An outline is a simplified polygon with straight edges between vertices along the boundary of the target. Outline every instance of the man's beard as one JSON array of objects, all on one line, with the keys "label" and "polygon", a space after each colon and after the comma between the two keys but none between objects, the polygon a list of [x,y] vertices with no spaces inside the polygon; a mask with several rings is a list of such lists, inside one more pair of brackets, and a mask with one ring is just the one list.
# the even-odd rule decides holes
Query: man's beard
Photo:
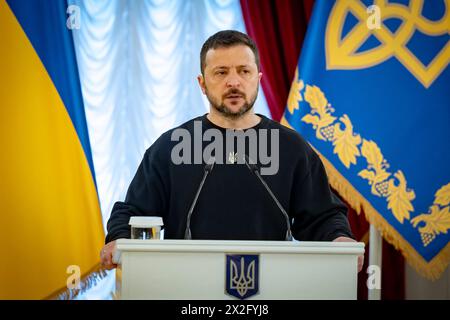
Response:
[{"label": "man's beard", "polygon": [[[224,117],[232,119],[236,119],[242,116],[252,109],[257,97],[259,89],[259,83],[256,90],[254,95],[248,103],[245,93],[242,92],[237,89],[232,89],[226,92],[222,97],[222,103],[219,103],[215,98],[211,96],[206,87],[206,95],[212,107],[222,114]],[[241,95],[245,102],[238,111],[234,112],[227,107],[223,102],[227,96],[233,94],[237,94]]]}]

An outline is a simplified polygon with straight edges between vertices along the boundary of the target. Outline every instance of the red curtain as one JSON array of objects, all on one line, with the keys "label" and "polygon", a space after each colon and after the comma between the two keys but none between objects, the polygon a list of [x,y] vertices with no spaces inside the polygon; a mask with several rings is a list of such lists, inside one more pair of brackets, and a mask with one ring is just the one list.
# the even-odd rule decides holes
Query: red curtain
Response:
[{"label": "red curtain", "polygon": [[273,119],[279,121],[283,115],[292,80],[294,75],[305,33],[312,5],[312,0],[303,1],[291,0],[241,0],[241,6],[248,34],[254,39],[260,52],[261,68],[263,74],[262,81],[262,85],[271,113]]},{"label": "red curtain", "polygon": [[[263,74],[262,85],[273,119],[279,122],[284,112],[290,88],[294,75],[313,5],[314,0],[241,0],[241,6],[248,34],[254,39],[260,52],[261,68]],[[405,280],[404,275],[404,258],[395,248],[383,240],[382,271],[382,299],[404,299]],[[359,215],[347,204],[349,211],[349,219],[352,230],[357,240],[366,242],[365,266],[358,276],[358,299],[367,299],[367,289],[366,285],[367,277],[366,271],[368,264],[368,256],[369,248],[368,244],[369,226],[363,212]]]}]

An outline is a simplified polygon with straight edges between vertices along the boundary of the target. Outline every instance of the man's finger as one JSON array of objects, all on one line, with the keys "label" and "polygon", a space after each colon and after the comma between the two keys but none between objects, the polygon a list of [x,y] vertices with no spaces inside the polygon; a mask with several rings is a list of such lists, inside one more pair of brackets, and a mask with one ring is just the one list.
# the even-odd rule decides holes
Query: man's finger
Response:
[{"label": "man's finger", "polygon": [[103,264],[104,269],[109,270],[116,268],[117,268],[117,264],[115,264],[111,262],[108,263],[104,265]]},{"label": "man's finger", "polygon": [[364,256],[358,256],[358,272],[360,272],[362,270],[364,262]]},{"label": "man's finger", "polygon": [[109,270],[113,268],[113,265],[110,259],[106,258],[104,258],[102,262],[103,267],[108,270]]},{"label": "man's finger", "polygon": [[106,264],[108,260],[108,256],[107,251],[105,248],[103,248],[100,253],[100,257],[103,264]]},{"label": "man's finger", "polygon": [[117,264],[113,263],[112,258],[112,252],[108,250],[104,253],[104,254],[102,262],[104,268],[108,270],[110,270],[116,268],[117,268]]},{"label": "man's finger", "polygon": [[117,267],[117,264],[113,263],[112,259],[114,258],[112,257],[115,245],[114,241],[105,245],[100,252],[101,263],[103,268],[109,270],[110,270]]}]

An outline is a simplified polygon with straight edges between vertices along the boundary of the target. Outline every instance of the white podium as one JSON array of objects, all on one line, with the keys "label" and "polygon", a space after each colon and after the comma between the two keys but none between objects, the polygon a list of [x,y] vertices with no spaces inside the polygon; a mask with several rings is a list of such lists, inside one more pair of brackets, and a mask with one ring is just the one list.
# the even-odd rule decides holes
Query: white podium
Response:
[{"label": "white podium", "polygon": [[[116,274],[116,299],[196,300],[251,299],[263,300],[268,299],[357,299],[357,256],[364,254],[364,243],[342,242],[297,242],[275,241],[228,241],[206,240],[141,240],[119,239],[113,259],[119,264]],[[246,297],[249,293],[253,295]]]}]

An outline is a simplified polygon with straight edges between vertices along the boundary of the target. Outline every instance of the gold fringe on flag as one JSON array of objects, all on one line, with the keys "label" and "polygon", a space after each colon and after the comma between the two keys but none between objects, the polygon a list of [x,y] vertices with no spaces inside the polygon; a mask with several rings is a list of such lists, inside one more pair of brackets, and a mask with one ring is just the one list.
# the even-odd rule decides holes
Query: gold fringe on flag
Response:
[{"label": "gold fringe on flag", "polygon": [[107,270],[103,269],[100,264],[98,264],[86,273],[81,277],[79,287],[73,289],[65,288],[61,289],[50,295],[43,300],[73,300],[85,293],[90,289],[96,286],[101,280],[105,279],[108,274]]}]

